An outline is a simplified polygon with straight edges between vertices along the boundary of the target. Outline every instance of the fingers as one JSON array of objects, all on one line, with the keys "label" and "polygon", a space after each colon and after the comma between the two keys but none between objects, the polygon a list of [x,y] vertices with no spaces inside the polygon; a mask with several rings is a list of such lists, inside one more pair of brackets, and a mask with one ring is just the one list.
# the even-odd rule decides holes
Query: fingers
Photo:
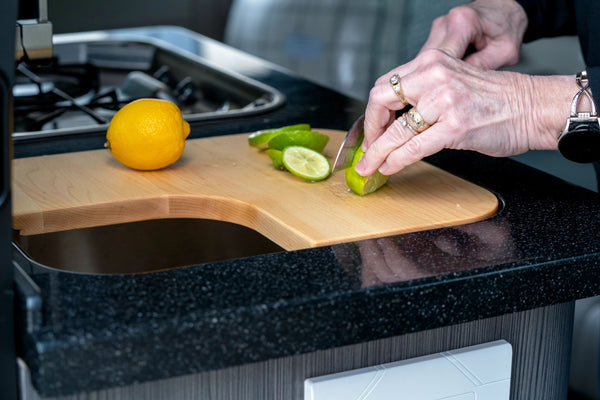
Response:
[{"label": "fingers", "polygon": [[[372,90],[370,99],[365,114],[365,133],[362,148],[366,153],[356,167],[357,172],[366,177],[378,169],[385,174],[392,174],[407,164],[399,162],[398,155],[408,151],[414,154],[407,159],[415,161],[440,149],[440,143],[434,143],[437,139],[426,141],[424,147],[420,146],[421,139],[416,140],[415,134],[422,130],[418,127],[410,129],[407,123],[413,118],[405,117],[395,118],[395,110],[402,109],[404,105],[388,82],[382,78]],[[429,124],[435,123],[438,117],[436,107],[427,107],[431,100],[427,98],[423,98],[424,92],[432,93],[430,86],[438,86],[437,80],[446,78],[443,74],[433,73],[428,66],[439,65],[437,61],[441,57],[448,58],[436,50],[423,55],[416,62],[419,70],[403,76],[400,81],[405,98],[414,104],[418,103],[416,99],[421,98],[425,107],[435,111],[423,115],[415,108],[424,121]],[[419,154],[423,151],[432,151],[427,154]],[[426,81],[423,76],[431,76]]]},{"label": "fingers", "polygon": [[368,149],[363,157],[355,167],[358,173],[364,176],[368,176],[380,167],[392,151],[405,144],[416,135],[407,127],[402,125],[401,119],[393,121],[387,128],[384,133],[377,138],[373,143],[368,146]]},{"label": "fingers", "polygon": [[[363,176],[367,176],[378,170],[383,174],[390,175],[410,164],[453,145],[451,135],[455,133],[456,117],[447,119],[446,130],[442,127],[436,126],[441,113],[447,113],[449,107],[456,108],[457,102],[462,102],[471,91],[466,89],[468,80],[480,85],[483,80],[478,76],[479,70],[437,49],[432,49],[421,53],[415,60],[387,74],[378,80],[371,92],[365,115],[364,139],[362,148],[366,153],[356,167],[356,171]],[[400,119],[395,119],[395,111],[405,107],[389,81],[395,71],[400,78],[399,84],[405,98],[431,127],[425,130],[418,127],[412,130]],[[423,132],[416,136],[414,131]],[[473,93],[479,93],[477,88]]]},{"label": "fingers", "polygon": [[[366,151],[377,138],[394,122],[396,111],[404,109],[406,106],[394,91],[389,82],[376,84],[371,91],[369,101],[365,112],[364,135],[362,146],[363,151]],[[404,92],[404,97],[407,102],[416,102],[410,98]],[[402,77],[399,86],[404,87],[403,81]]]},{"label": "fingers", "polygon": [[452,64],[455,59],[436,49],[421,53],[417,58],[379,78],[371,90],[365,114],[363,149],[365,151],[388,129],[392,126],[395,120],[395,111],[405,109],[406,105],[396,93],[389,80],[392,75],[397,74],[400,78],[398,85],[405,99],[409,104],[416,105],[425,92],[429,92],[443,83],[448,79],[448,71],[453,69],[445,64]]},{"label": "fingers", "polygon": [[[395,119],[395,111],[403,109],[405,105],[394,90],[389,81],[391,76],[396,72],[400,76],[404,76],[400,74],[407,74],[411,67],[410,65],[406,65],[387,74],[378,79],[371,90],[368,105],[365,112],[364,137],[362,148],[364,151],[392,124]],[[399,87],[403,94],[406,101],[410,102],[411,100],[404,91],[404,87],[403,78],[400,78]]]},{"label": "fingers", "polygon": [[385,175],[391,175],[399,171],[409,165],[438,152],[446,147],[445,136],[443,130],[438,123],[420,134],[415,136],[408,128],[402,126],[390,129],[376,141],[372,145],[355,167],[357,172],[363,176],[369,176],[377,170]]},{"label": "fingers", "polygon": [[422,134],[406,143],[405,145],[392,151],[383,163],[378,169],[383,175],[391,175],[412,164],[426,157],[434,154],[440,151],[446,147],[443,137],[439,135],[439,125],[434,129],[428,129],[427,135]]},{"label": "fingers", "polygon": [[467,6],[453,8],[447,15],[438,18],[434,20],[428,39],[420,51],[422,52],[429,49],[438,49],[443,51],[450,56],[460,59],[464,57],[469,45],[478,41],[482,34],[481,28],[476,11]]},{"label": "fingers", "polygon": [[[438,49],[453,57],[464,60],[472,65],[486,69],[496,69],[503,66],[515,64],[518,60],[521,37],[519,33],[510,29],[511,23],[506,22],[513,13],[502,12],[502,6],[493,8],[470,4],[471,5],[454,8],[446,15],[438,18],[433,22],[429,37],[421,50]],[[471,54],[467,54],[470,45],[477,50]]]},{"label": "fingers", "polygon": [[[490,117],[490,113],[502,113],[503,90],[489,90],[489,83],[484,73],[503,65],[516,62],[522,37],[527,23],[525,14],[517,3],[476,1],[467,5],[451,9],[448,14],[435,20],[426,43],[416,58],[379,78],[371,91],[365,115],[364,141],[362,147],[366,154],[356,167],[358,173],[366,177],[377,170],[386,175],[393,174],[408,165],[445,148],[473,149],[488,154],[508,154],[498,147],[515,147],[515,141],[496,134],[498,127],[503,124],[512,127],[510,120],[501,115],[497,121]],[[395,111],[405,109],[401,97],[421,112],[430,113],[422,117],[432,126],[417,136],[395,118]],[[396,89],[401,95],[396,94],[389,80],[393,74],[398,74],[400,81]],[[467,54],[470,45],[475,46],[475,53]],[[481,118],[465,118],[477,114]],[[484,124],[492,129],[484,130]]]},{"label": "fingers", "polygon": [[518,47],[513,46],[502,43],[497,44],[495,43],[491,43],[480,50],[472,54],[465,58],[465,61],[472,65],[482,68],[492,70],[501,67],[515,64],[519,58],[519,51]]}]

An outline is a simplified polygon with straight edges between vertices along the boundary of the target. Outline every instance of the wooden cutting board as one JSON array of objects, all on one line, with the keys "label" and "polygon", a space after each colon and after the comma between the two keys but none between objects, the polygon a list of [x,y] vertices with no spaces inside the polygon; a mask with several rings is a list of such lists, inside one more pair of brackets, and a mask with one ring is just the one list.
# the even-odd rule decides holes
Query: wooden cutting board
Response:
[{"label": "wooden cutting board", "polygon": [[[28,235],[160,218],[207,218],[237,223],[254,229],[288,250],[292,250],[462,224],[488,218],[496,213],[499,204],[496,196],[484,189],[424,162],[419,162],[392,176],[385,188],[362,198],[346,189],[344,171],[337,172],[325,181],[314,183],[304,181],[288,172],[274,169],[270,159],[265,153],[247,144],[247,134],[234,135],[188,140],[183,155],[179,161],[164,170],[143,172],[130,169],[117,162],[107,149],[19,159],[13,160],[13,227],[23,235]],[[319,130],[332,138],[323,153],[332,161],[345,133],[341,131]]]}]

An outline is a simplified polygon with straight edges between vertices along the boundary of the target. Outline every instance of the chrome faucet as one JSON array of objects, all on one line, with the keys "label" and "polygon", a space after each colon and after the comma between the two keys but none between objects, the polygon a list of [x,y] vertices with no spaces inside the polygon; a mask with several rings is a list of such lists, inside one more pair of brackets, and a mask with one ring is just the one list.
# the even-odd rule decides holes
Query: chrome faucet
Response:
[{"label": "chrome faucet", "polygon": [[38,15],[37,19],[23,19],[17,20],[16,27],[16,36],[15,57],[16,61],[52,58],[53,52],[52,36],[53,32],[52,24],[48,19],[48,13],[47,0],[38,0]]}]

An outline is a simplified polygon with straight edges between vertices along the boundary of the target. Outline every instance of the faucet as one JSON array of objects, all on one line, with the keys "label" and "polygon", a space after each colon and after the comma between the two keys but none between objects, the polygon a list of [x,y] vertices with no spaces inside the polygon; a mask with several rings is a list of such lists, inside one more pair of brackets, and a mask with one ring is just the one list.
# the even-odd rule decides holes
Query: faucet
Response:
[{"label": "faucet", "polygon": [[52,57],[53,51],[52,37],[53,31],[52,23],[48,19],[48,13],[47,0],[37,0],[37,18],[31,19],[18,19],[16,25],[16,34],[15,59],[18,61],[24,60],[26,61],[40,59],[47,59]]}]

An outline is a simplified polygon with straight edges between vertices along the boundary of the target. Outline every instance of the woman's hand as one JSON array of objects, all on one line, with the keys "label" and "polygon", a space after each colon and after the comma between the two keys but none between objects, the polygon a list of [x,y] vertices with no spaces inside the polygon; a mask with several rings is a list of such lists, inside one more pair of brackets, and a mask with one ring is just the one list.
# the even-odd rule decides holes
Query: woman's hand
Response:
[{"label": "woman's hand", "polygon": [[[434,20],[429,36],[422,50],[439,49],[456,58],[462,59],[473,65],[488,69],[496,69],[503,66],[515,64],[518,60],[520,47],[527,24],[527,17],[522,7],[513,0],[477,0],[467,5],[454,8],[449,13]],[[469,49],[474,49],[473,53],[467,55]]]},{"label": "woman's hand", "polygon": [[[390,175],[410,164],[445,148],[471,150],[494,156],[505,156],[518,154],[533,149],[556,149],[558,132],[563,128],[570,111],[570,103],[578,89],[574,76],[533,76],[511,72],[492,71],[477,67],[437,49],[430,49],[422,52],[412,61],[395,69],[378,79],[371,91],[365,115],[365,124],[363,148],[367,152],[355,168],[363,176],[371,175],[377,168],[382,174]],[[417,135],[404,124],[401,118],[395,119],[395,111],[405,107],[388,80],[394,73],[400,77],[400,86],[405,98],[431,127]]]},{"label": "woman's hand", "polygon": [[[445,148],[475,150],[489,155],[502,156],[518,154],[531,149],[556,149],[557,136],[569,113],[570,102],[577,90],[572,77],[536,77],[507,72],[494,72],[489,70],[516,62],[528,19],[521,6],[515,0],[476,0],[470,4],[452,9],[448,14],[435,20],[428,39],[416,59],[379,78],[371,91],[366,113],[363,147],[366,154],[356,168],[361,175],[369,175],[378,169],[385,174],[392,174],[408,165]],[[418,135],[409,129],[406,120],[395,118],[395,111],[404,109],[407,104],[413,105],[415,109],[431,127]],[[394,73],[400,77],[399,87],[405,98],[403,103],[392,88],[389,79]]]}]

